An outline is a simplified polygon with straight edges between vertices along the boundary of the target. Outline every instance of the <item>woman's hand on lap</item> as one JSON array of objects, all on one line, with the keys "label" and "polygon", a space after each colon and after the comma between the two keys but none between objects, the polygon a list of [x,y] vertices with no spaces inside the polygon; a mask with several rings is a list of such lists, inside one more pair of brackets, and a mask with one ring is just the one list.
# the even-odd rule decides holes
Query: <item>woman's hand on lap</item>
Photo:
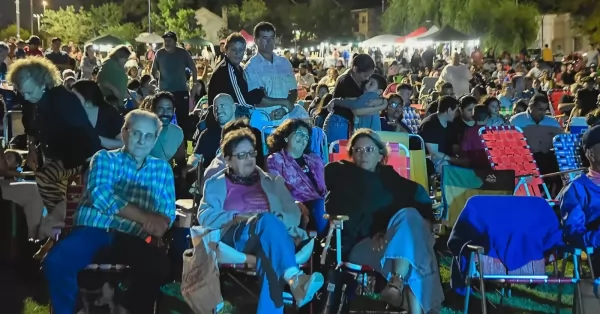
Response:
[{"label": "woman's hand on lap", "polygon": [[387,245],[388,242],[385,236],[385,233],[381,232],[379,232],[372,237],[373,243],[373,250],[376,251],[380,251],[384,249]]}]

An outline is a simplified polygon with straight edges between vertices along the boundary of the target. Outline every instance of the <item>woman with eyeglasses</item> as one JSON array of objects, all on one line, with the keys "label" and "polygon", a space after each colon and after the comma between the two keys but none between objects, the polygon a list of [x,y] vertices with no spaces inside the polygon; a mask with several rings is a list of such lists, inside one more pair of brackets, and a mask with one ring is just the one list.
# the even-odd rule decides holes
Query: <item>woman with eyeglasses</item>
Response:
[{"label": "woman with eyeglasses", "polygon": [[[322,159],[311,151],[311,137],[312,129],[309,124],[299,119],[288,119],[271,134],[267,140],[270,155],[267,159],[267,168],[269,173],[283,178],[288,189],[296,201],[302,204],[313,213],[314,226],[319,235],[323,235],[326,231],[327,221],[323,219],[324,209],[324,198],[327,191],[324,180],[324,163]],[[304,218],[308,219],[308,212],[303,212]]]},{"label": "woman with eyeglasses", "polygon": [[344,260],[354,264],[371,266],[389,280],[381,295],[382,300],[395,307],[409,308],[409,313],[439,313],[444,296],[440,281],[438,265],[433,247],[435,242],[432,231],[433,211],[431,201],[424,187],[399,175],[391,166],[385,165],[389,152],[377,134],[369,129],[358,129],[351,138],[348,153],[352,161],[331,162],[325,168],[325,181],[329,191],[326,201],[328,213],[332,215],[346,215],[350,218],[346,223],[342,231],[342,255]]},{"label": "woman with eyeglasses", "polygon": [[324,283],[321,273],[305,274],[298,268],[295,247],[308,238],[306,232],[299,228],[301,215],[300,210],[281,177],[273,176],[256,167],[256,138],[249,129],[240,129],[226,134],[221,143],[221,151],[227,164],[226,168],[206,181],[198,216],[199,225],[204,228],[220,231],[219,240],[241,252],[256,256],[257,273],[261,276],[261,289],[257,313],[283,313],[282,295],[284,286],[282,282],[289,283],[292,295],[299,307],[309,302]]}]

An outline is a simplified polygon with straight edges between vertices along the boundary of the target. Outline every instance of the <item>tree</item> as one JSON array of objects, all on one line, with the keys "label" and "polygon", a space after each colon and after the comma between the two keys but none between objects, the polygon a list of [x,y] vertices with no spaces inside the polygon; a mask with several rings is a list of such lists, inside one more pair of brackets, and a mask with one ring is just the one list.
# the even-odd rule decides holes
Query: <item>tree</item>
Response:
[{"label": "tree", "polygon": [[[0,30],[0,40],[3,40],[8,39],[12,37],[17,37],[17,26],[14,24],[12,24],[7,27],[3,29]],[[20,27],[19,33],[20,31],[20,38],[24,39],[28,39],[31,35],[29,31],[25,29],[21,28]]]},{"label": "tree", "polygon": [[95,36],[99,35],[103,31],[108,28],[117,26],[124,22],[125,14],[123,5],[118,4],[114,3],[106,3],[99,6],[91,6],[88,11],[85,11],[86,18],[90,23]]},{"label": "tree", "polygon": [[443,1],[425,0],[391,0],[390,5],[382,18],[382,27],[385,32],[401,35],[406,34],[422,25],[433,23],[439,26],[448,25],[466,33],[481,36],[482,43],[487,46],[514,51],[527,47],[536,39],[539,27],[539,23],[536,19],[539,15],[537,8],[529,4],[517,4],[512,0],[447,0]]},{"label": "tree", "polygon": [[243,0],[241,6],[236,5],[232,5],[228,7],[228,11],[229,27],[233,27],[239,29],[244,29],[249,30],[253,28],[257,23],[264,20],[268,16],[269,10],[267,6],[263,0]]},{"label": "tree", "polygon": [[595,0],[571,0],[564,2],[560,2],[559,9],[561,11],[571,13],[575,23],[574,27],[587,37],[591,43],[600,43],[600,2]]},{"label": "tree", "polygon": [[122,39],[130,43],[135,43],[135,39],[142,31],[139,26],[133,23],[126,23],[110,26],[100,31],[99,35],[112,35]]},{"label": "tree", "polygon": [[92,25],[86,11],[82,8],[77,9],[73,6],[67,6],[56,10],[46,9],[45,13],[42,19],[42,29],[51,36],[58,36],[64,41],[82,42],[91,38],[90,34],[93,34]]},{"label": "tree", "polygon": [[152,17],[153,29],[157,29],[159,31],[173,31],[177,33],[179,39],[189,39],[195,37],[201,37],[205,36],[202,26],[198,24],[195,15],[195,11],[191,9],[185,9],[186,3],[187,0],[159,0],[157,5],[159,13],[152,13]]}]

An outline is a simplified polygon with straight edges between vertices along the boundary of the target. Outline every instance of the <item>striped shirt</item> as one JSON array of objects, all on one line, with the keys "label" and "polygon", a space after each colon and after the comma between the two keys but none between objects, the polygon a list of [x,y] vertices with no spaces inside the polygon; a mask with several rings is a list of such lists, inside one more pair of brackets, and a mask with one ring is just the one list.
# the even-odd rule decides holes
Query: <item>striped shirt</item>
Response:
[{"label": "striped shirt", "polygon": [[74,218],[74,226],[83,226],[112,229],[145,238],[149,235],[143,231],[141,224],[122,218],[116,214],[128,204],[134,205],[145,211],[156,212],[164,215],[170,219],[171,225],[175,218],[175,196],[174,179],[172,170],[167,162],[150,156],[146,158],[142,167],[138,169],[135,161],[132,156],[120,149],[109,151],[101,150],[92,156],[86,189]]}]

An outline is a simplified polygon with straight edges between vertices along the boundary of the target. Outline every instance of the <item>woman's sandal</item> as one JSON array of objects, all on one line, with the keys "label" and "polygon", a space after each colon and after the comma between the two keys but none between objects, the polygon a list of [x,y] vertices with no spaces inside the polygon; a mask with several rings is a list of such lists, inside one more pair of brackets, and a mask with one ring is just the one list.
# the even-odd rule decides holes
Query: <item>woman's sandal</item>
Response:
[{"label": "woman's sandal", "polygon": [[381,300],[392,306],[396,308],[401,308],[403,304],[404,298],[403,291],[404,287],[404,283],[402,277],[395,275],[394,274],[388,282],[386,286],[382,291],[380,295]]}]

